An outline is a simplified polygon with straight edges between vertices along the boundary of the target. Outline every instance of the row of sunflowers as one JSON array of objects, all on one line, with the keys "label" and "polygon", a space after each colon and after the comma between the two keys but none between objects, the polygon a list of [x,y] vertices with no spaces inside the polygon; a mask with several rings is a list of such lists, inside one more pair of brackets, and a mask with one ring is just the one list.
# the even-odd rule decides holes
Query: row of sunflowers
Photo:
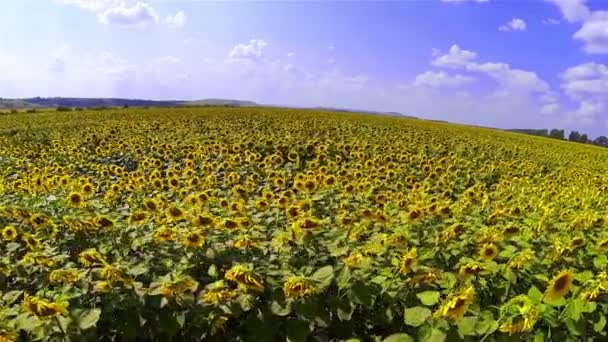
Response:
[{"label": "row of sunflowers", "polygon": [[510,341],[523,340],[546,341],[605,340],[608,309],[608,234],[606,221],[608,153],[600,148],[492,130],[403,118],[271,108],[167,108],[159,109],[118,109],[101,112],[9,114],[0,117],[0,341],[62,340],[291,341]]}]

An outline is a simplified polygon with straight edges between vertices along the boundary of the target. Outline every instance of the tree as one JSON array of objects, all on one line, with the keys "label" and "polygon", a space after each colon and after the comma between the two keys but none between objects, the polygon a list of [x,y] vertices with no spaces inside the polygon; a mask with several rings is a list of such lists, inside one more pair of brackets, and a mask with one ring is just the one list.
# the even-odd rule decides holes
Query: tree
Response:
[{"label": "tree", "polygon": [[564,131],[563,129],[552,129],[550,132],[549,136],[553,138],[560,139],[564,139],[565,136]]},{"label": "tree", "polygon": [[608,137],[604,136],[598,136],[593,142],[593,144],[600,146],[608,147]]},{"label": "tree", "polygon": [[588,138],[587,134],[582,134],[579,141],[582,143],[586,143],[588,142]]},{"label": "tree", "polygon": [[579,142],[581,138],[581,136],[579,132],[577,131],[571,131],[569,135],[569,136],[568,140],[576,142]]}]

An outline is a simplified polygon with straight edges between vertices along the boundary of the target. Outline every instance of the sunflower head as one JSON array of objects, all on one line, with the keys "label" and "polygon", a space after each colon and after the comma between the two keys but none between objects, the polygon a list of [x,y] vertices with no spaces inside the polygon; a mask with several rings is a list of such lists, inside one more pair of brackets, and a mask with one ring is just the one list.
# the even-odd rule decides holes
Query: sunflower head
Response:
[{"label": "sunflower head", "polygon": [[238,284],[238,285],[248,289],[261,290],[264,288],[263,283],[260,277],[253,272],[250,268],[244,265],[235,265],[224,274],[224,279]]},{"label": "sunflower head", "polygon": [[71,205],[69,206],[78,207],[82,205],[84,200],[82,194],[78,192],[71,192],[68,196],[68,203]]},{"label": "sunflower head", "polygon": [[175,230],[169,227],[164,226],[159,228],[154,232],[154,239],[156,242],[163,243],[171,241],[175,239],[175,234],[176,236]]},{"label": "sunflower head", "polygon": [[554,300],[561,298],[567,294],[571,289],[574,278],[574,275],[571,271],[567,270],[559,273],[552,278],[549,282],[546,289],[545,293],[545,297],[549,299]]},{"label": "sunflower head", "polygon": [[498,253],[498,249],[497,248],[494,244],[489,243],[482,246],[482,247],[479,252],[480,256],[483,260],[489,261],[494,259],[496,257]]},{"label": "sunflower head", "polygon": [[3,240],[8,241],[13,241],[18,237],[18,233],[17,229],[13,226],[12,225],[8,225],[3,228],[1,233]]},{"label": "sunflower head", "polygon": [[197,248],[201,247],[204,243],[205,241],[203,235],[199,232],[195,231],[191,231],[187,233],[186,233],[182,241],[184,245],[185,246],[189,248]]},{"label": "sunflower head", "polygon": [[287,279],[283,285],[283,292],[287,298],[295,298],[293,299],[308,297],[317,294],[319,290],[315,282],[305,277],[299,276],[292,276]]}]

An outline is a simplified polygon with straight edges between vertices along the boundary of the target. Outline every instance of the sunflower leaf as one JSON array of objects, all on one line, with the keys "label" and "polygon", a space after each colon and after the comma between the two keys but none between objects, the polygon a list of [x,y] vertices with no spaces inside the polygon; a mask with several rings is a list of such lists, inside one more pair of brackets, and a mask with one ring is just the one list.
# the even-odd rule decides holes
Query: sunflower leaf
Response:
[{"label": "sunflower leaf", "polygon": [[395,333],[397,334],[393,334],[385,338],[382,342],[412,342],[415,340],[407,334],[403,333]]},{"label": "sunflower leaf", "polygon": [[421,325],[431,316],[432,312],[428,308],[420,307],[415,307],[411,308],[406,308],[404,311],[404,319],[405,323],[413,327],[417,327]]},{"label": "sunflower leaf", "polygon": [[427,306],[431,306],[436,304],[439,300],[441,294],[437,291],[426,291],[416,294],[416,296],[420,299],[421,303]]}]

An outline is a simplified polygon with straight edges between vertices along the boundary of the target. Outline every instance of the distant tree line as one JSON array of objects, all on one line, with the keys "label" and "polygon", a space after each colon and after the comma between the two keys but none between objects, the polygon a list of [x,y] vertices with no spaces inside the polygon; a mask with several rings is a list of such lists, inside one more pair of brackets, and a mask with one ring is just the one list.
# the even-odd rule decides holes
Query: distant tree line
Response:
[{"label": "distant tree line", "polygon": [[593,140],[589,140],[587,133],[581,133],[577,131],[571,131],[566,140],[565,131],[562,129],[512,129],[508,131],[526,134],[547,137],[556,139],[572,141],[572,142],[585,143],[601,146],[608,147],[608,137],[604,136],[600,136]]}]

